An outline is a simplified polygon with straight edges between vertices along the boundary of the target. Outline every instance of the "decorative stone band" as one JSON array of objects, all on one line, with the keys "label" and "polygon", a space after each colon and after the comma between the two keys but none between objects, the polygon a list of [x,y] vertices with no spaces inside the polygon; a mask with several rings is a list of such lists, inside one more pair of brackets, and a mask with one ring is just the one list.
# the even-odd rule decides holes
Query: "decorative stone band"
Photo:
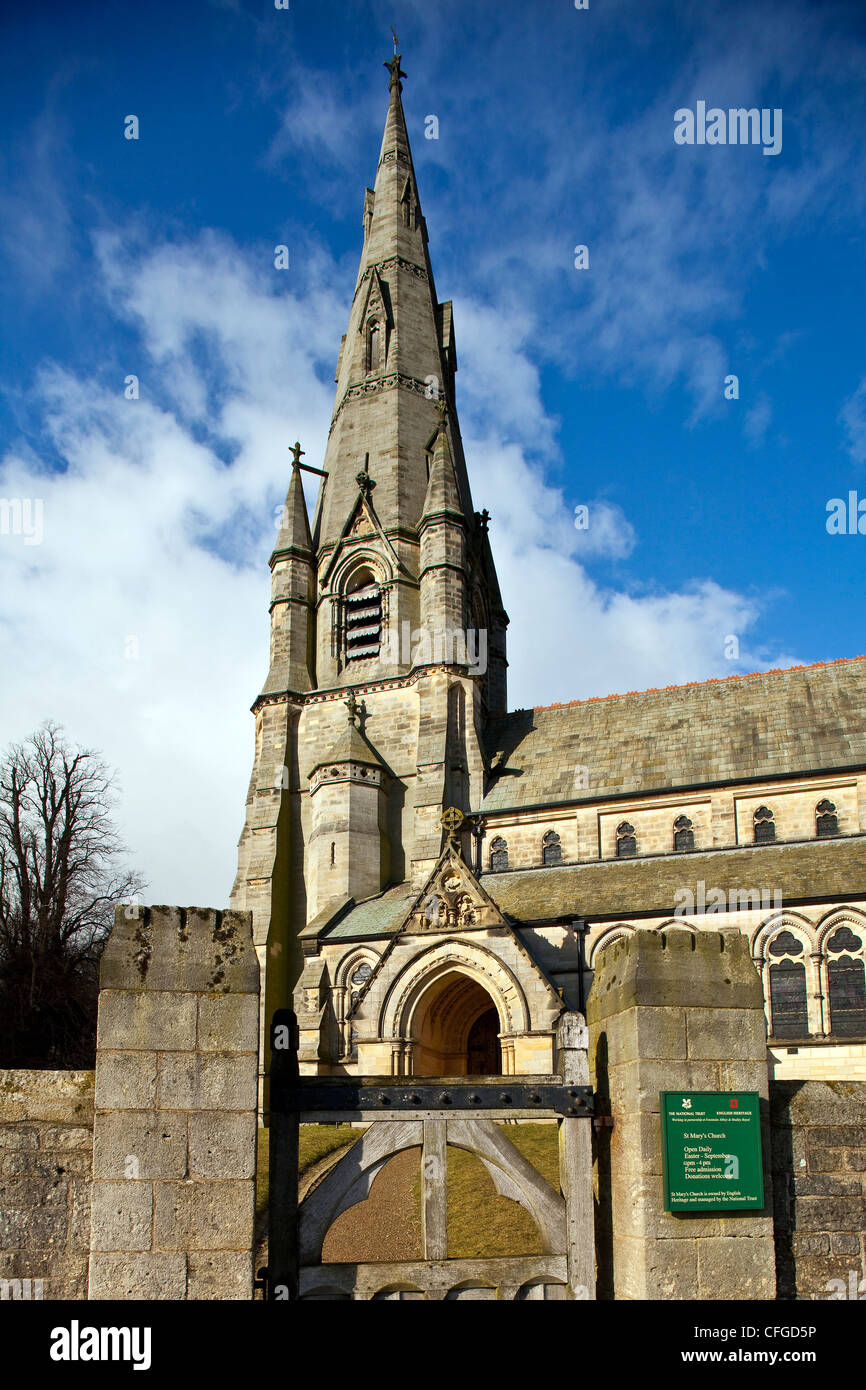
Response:
[{"label": "decorative stone band", "polygon": [[[314,704],[327,703],[345,699],[346,689],[344,687],[324,692],[311,692],[307,697],[297,692],[281,692],[262,695],[255,701],[251,708],[253,713],[268,705],[284,705],[291,706],[293,712],[299,713],[302,706]],[[368,682],[353,681],[352,688],[359,694],[373,693],[389,689],[398,689],[411,687],[422,677],[438,674],[453,674],[454,666],[442,663],[432,663],[417,668],[407,675]]]},{"label": "decorative stone band", "polygon": [[346,403],[350,400],[379,393],[388,390],[399,388],[424,396],[434,401],[433,397],[429,395],[430,389],[428,382],[400,373],[390,373],[376,379],[349,386],[334,413],[329,430],[330,435]]}]

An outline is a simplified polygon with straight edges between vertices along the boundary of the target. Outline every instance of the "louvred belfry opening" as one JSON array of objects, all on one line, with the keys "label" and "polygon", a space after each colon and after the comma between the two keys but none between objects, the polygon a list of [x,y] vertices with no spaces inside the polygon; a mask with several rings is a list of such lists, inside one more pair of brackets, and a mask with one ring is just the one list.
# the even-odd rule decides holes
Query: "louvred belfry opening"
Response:
[{"label": "louvred belfry opening", "polygon": [[345,600],[345,652],[347,661],[378,657],[381,644],[382,620],[382,595],[380,587],[370,569],[363,569],[354,576]]}]

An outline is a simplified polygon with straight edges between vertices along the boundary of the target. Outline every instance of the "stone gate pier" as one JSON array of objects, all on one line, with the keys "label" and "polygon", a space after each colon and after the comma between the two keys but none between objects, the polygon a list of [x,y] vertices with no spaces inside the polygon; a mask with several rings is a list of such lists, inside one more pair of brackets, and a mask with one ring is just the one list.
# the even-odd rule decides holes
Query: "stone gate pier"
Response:
[{"label": "stone gate pier", "polygon": [[[674,926],[661,932],[638,930],[603,953],[589,998],[590,1061],[600,1109],[612,1115],[614,1128],[601,1130],[597,1144],[597,1229],[598,1297],[622,1299],[773,1299],[776,1294],[769,1130],[766,1028],[760,980],[750,957],[748,941],[740,933],[703,931]],[[672,1214],[664,1209],[660,1105],[661,1091],[707,1091],[750,1090],[761,1096],[765,1207],[762,1212],[739,1212],[728,1215]]]},{"label": "stone gate pier", "polygon": [[249,913],[153,906],[130,920],[120,907],[101,964],[95,1085],[92,1204],[88,1295],[90,1299],[251,1299],[255,1191],[259,973]]}]

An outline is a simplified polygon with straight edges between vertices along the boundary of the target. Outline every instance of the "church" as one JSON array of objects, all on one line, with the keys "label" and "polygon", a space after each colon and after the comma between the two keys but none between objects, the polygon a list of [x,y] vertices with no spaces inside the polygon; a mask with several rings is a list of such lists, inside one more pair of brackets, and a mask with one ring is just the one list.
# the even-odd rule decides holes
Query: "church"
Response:
[{"label": "church", "polygon": [[[486,509],[475,511],[456,402],[457,339],[451,302],[438,300],[401,95],[404,75],[395,53],[375,185],[363,194],[361,265],[336,367],[336,394],[325,458],[311,462],[297,445],[271,568],[270,665],[255,705],[255,753],[231,907],[250,912],[264,982],[262,1038],[275,1008],[293,1006],[299,1019],[301,1072],[321,1076],[539,1075],[554,1072],[557,1021],[566,1009],[583,1012],[601,954],[636,929],[744,933],[764,989],[770,1076],[784,1080],[866,1080],[866,882],[861,875],[866,816],[866,659],[859,658],[510,712],[507,700],[507,627]],[[304,468],[320,475],[318,499],[311,523],[301,485]]]}]

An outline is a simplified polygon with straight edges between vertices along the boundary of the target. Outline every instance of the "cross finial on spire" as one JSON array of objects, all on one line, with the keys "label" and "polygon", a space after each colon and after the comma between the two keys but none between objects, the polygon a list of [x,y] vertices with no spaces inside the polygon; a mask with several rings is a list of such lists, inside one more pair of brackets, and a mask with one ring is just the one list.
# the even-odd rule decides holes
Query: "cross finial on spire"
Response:
[{"label": "cross finial on spire", "polygon": [[300,458],[305,456],[305,451],[303,451],[298,441],[296,441],[294,446],[290,446],[290,452],[293,458],[292,467],[296,469],[300,468]]},{"label": "cross finial on spire", "polygon": [[398,39],[396,30],[394,26],[392,26],[391,29],[393,40],[394,49],[394,53],[397,54],[398,48]]}]

